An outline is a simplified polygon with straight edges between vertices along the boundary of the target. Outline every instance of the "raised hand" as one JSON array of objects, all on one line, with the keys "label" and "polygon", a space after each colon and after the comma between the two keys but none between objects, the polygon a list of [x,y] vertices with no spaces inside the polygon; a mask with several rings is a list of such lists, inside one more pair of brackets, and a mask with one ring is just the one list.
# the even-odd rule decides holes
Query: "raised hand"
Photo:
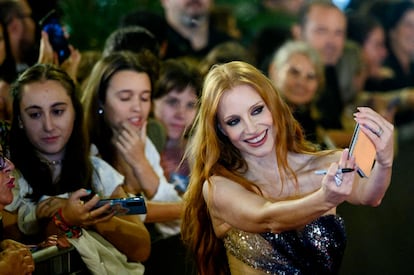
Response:
[{"label": "raised hand", "polygon": [[358,111],[354,115],[355,121],[362,125],[361,130],[370,138],[374,145],[377,153],[376,158],[376,163],[381,165],[384,167],[391,167],[393,162],[394,154],[394,126],[383,117],[379,114],[370,108],[366,107],[357,107]]},{"label": "raised hand", "polygon": [[[356,171],[355,158],[349,155],[349,150],[345,149],[342,153],[339,162],[335,162],[331,164],[326,174],[322,180],[322,188],[325,192],[325,196],[326,200],[336,206],[346,200],[352,191],[353,185],[355,179]],[[349,168],[354,169],[354,171],[345,173],[339,172],[344,168]]]},{"label": "raised hand", "polygon": [[146,134],[146,121],[140,130],[138,130],[127,122],[123,122],[120,126],[114,133],[113,141],[116,147],[121,154],[124,159],[129,165],[133,166],[143,160],[146,159],[145,154],[145,142],[147,137]]}]

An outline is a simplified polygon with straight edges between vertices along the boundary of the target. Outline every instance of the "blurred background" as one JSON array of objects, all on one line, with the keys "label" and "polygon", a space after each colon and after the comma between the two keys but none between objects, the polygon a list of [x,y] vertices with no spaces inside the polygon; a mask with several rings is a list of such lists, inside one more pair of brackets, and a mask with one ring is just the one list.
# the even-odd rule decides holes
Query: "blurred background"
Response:
[{"label": "blurred background", "polygon": [[[346,204],[339,207],[338,211],[345,219],[348,236],[348,244],[342,268],[341,274],[413,274],[412,259],[414,252],[414,208],[412,196],[414,195],[414,171],[413,167],[414,151],[414,140],[405,140],[398,143],[398,151],[394,164],[393,176],[391,186],[381,205],[376,208],[353,206]],[[161,1],[151,0],[43,0],[40,6],[39,1],[29,0],[33,8],[33,15],[38,21],[49,11],[54,8],[59,9],[62,16],[62,21],[69,36],[70,43],[80,50],[102,49],[104,41],[109,34],[118,27],[120,17],[129,11],[139,9],[147,9],[162,14]],[[294,15],[285,12],[275,13],[264,8],[263,1],[259,0],[216,0],[214,4],[230,9],[235,17],[237,26],[242,33],[242,40],[244,44],[248,45],[263,26],[277,26],[285,30],[289,28],[295,19]],[[335,3],[344,11],[355,9],[371,1],[358,0],[354,1],[337,1]]]}]

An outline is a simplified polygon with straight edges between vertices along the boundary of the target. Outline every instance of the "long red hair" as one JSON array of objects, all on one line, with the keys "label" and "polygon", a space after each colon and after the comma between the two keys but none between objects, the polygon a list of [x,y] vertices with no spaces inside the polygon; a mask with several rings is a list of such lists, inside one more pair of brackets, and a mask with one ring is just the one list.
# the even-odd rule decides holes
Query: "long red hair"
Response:
[{"label": "long red hair", "polygon": [[219,102],[224,93],[230,89],[240,85],[250,85],[263,99],[272,114],[276,135],[276,153],[278,161],[278,167],[285,179],[294,174],[287,162],[287,152],[308,153],[316,151],[304,138],[301,127],[293,117],[289,109],[270,80],[251,64],[235,61],[213,67],[207,75],[204,83],[200,107],[193,129],[193,135],[188,145],[187,156],[191,164],[191,174],[189,187],[185,195],[185,201],[186,205],[181,230],[183,239],[195,256],[199,274],[230,274],[225,250],[221,239],[216,237],[209,214],[208,206],[202,192],[203,185],[213,175],[219,175],[232,179],[253,192],[259,192],[257,187],[251,182],[243,178],[240,172],[246,170],[247,166],[238,149],[233,146],[229,139],[220,132],[216,116]]}]

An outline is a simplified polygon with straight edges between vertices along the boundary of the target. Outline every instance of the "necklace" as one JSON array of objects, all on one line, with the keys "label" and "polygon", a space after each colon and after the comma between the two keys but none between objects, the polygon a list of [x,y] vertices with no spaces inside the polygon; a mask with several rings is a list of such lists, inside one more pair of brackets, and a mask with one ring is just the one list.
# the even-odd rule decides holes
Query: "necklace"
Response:
[{"label": "necklace", "polygon": [[38,156],[40,161],[46,164],[50,167],[54,167],[58,166],[62,164],[63,158],[62,159],[54,160],[50,160],[39,154]]},{"label": "necklace", "polygon": [[45,160],[46,163],[50,166],[56,166],[61,165],[62,161],[63,160],[56,160],[48,161],[50,160]]},{"label": "necklace", "polygon": [[56,183],[59,179],[62,167],[62,159],[60,160],[52,160],[42,159],[42,163],[43,161],[49,168],[51,172],[52,180],[53,183]]}]

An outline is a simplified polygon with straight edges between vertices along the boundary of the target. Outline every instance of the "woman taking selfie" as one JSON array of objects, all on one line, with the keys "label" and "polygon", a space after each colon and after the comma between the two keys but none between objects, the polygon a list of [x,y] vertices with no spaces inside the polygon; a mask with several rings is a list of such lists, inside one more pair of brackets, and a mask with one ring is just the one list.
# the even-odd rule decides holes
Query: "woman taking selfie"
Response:
[{"label": "woman taking selfie", "polygon": [[[393,126],[372,109],[360,107],[354,115],[355,121],[362,125],[361,130],[374,144],[376,151],[376,162],[369,178],[361,178],[357,175],[354,157],[350,156],[348,149],[318,152],[305,141],[301,128],[271,81],[253,66],[243,62],[232,62],[213,67],[206,77],[202,93],[200,109],[195,122],[194,134],[190,140],[188,156],[191,164],[190,184],[185,196],[186,206],[182,226],[183,239],[190,247],[196,258],[199,274],[326,274],[338,274],[346,242],[344,222],[336,213],[336,207],[343,202],[375,206],[379,205],[389,185],[393,160]],[[323,173],[314,173],[323,168]]]}]

